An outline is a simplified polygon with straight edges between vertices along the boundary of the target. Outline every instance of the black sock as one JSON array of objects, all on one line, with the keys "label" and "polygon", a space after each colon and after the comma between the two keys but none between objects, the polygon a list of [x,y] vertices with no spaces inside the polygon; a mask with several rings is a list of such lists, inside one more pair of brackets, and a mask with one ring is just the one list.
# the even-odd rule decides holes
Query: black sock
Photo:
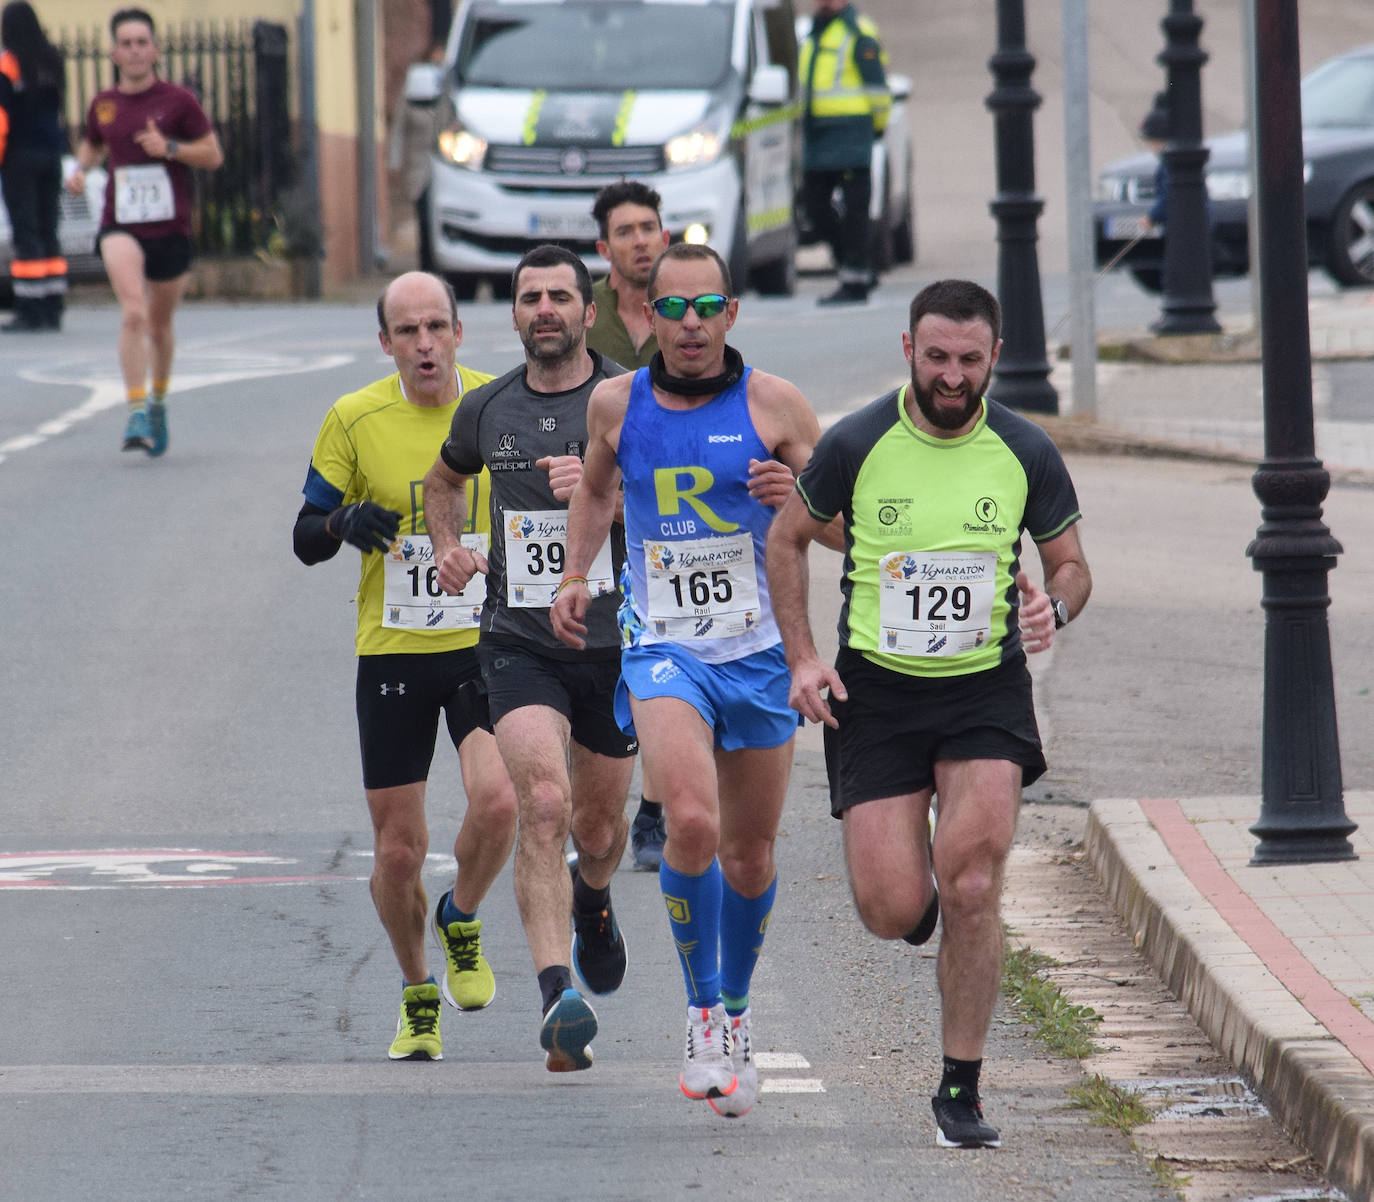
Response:
[{"label": "black sock", "polygon": [[595,888],[589,885],[579,874],[573,881],[573,908],[575,912],[584,915],[601,911],[609,905],[610,895],[609,887]]},{"label": "black sock", "polygon": [[951,1086],[969,1091],[976,1099],[978,1095],[982,1059],[972,1060],[959,1060],[944,1055],[942,1063],[942,1077],[939,1092],[943,1094]]},{"label": "black sock", "polygon": [[542,997],[541,1014],[546,1013],[549,1009],[561,996],[564,990],[572,986],[571,972],[567,966],[553,965],[537,974]]},{"label": "black sock", "polygon": [[642,795],[639,810],[639,814],[646,815],[656,820],[661,816],[662,811],[662,807],[661,803],[649,800]]}]

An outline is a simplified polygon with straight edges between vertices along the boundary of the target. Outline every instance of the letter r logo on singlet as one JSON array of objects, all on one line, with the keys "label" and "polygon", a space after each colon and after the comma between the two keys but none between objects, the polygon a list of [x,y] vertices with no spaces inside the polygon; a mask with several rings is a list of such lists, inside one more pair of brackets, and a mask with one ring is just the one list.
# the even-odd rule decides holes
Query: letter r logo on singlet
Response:
[{"label": "letter r logo on singlet", "polygon": [[659,514],[666,517],[678,514],[684,502],[712,529],[721,534],[732,533],[740,528],[738,524],[721,518],[701,499],[700,494],[710,490],[715,478],[707,468],[698,466],[655,468],[654,481]]}]

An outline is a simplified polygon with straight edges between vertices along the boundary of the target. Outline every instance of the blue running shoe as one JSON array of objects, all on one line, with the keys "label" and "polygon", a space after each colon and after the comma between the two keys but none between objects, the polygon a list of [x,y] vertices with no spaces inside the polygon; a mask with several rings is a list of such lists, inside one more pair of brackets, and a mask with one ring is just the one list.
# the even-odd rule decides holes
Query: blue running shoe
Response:
[{"label": "blue running shoe", "polygon": [[590,1044],[598,1029],[597,1019],[591,1007],[574,988],[566,988],[544,1015],[540,1033],[540,1042],[546,1053],[546,1068],[551,1072],[572,1072],[590,1068],[593,1061],[593,1054]]},{"label": "blue running shoe", "polygon": [[165,402],[151,401],[147,407],[148,422],[151,436],[151,441],[148,452],[151,457],[159,457],[168,449],[168,434]]},{"label": "blue running shoe", "polygon": [[143,407],[130,412],[123,437],[122,451],[144,450],[152,452],[153,437],[148,416]]}]

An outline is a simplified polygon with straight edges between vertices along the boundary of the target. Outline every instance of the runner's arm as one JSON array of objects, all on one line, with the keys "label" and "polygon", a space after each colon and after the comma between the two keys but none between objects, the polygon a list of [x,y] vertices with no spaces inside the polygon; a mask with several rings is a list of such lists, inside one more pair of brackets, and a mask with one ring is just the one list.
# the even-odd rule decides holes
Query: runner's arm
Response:
[{"label": "runner's arm", "polygon": [[591,598],[586,585],[586,574],[609,534],[623,500],[620,488],[620,471],[608,433],[617,428],[625,408],[609,400],[602,390],[607,385],[598,385],[589,401],[587,413],[588,441],[580,479],[569,500],[563,579],[567,586],[560,584],[550,616],[554,632],[564,642],[579,648],[585,645],[585,614]]},{"label": "runner's arm", "polygon": [[293,550],[299,560],[308,566],[334,558],[342,544],[340,539],[328,532],[327,523],[330,512],[305,501],[298,514],[293,530]]},{"label": "runner's arm", "polygon": [[426,528],[434,550],[434,562],[440,566],[437,579],[441,588],[451,595],[459,594],[476,572],[486,572],[488,567],[485,557],[462,546],[459,538],[468,518],[467,486],[473,475],[459,473],[450,468],[441,454],[423,481],[423,499]]},{"label": "runner's arm", "polygon": [[809,720],[838,726],[821,691],[827,689],[841,701],[847,697],[837,672],[818,657],[809,621],[808,606],[809,574],[807,554],[810,543],[833,526],[814,519],[798,493],[791,495],[769,528],[766,553],[766,569],[773,614],[782,638],[787,661],[793,675],[788,704]]}]

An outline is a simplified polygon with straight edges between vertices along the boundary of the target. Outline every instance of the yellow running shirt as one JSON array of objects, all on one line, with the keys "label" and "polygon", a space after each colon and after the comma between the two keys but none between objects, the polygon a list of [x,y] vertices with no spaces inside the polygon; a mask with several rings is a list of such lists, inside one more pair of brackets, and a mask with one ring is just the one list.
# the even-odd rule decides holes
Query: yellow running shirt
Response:
[{"label": "yellow running shirt", "polygon": [[[422,484],[450,430],[454,412],[465,394],[494,377],[459,366],[459,399],[442,407],[417,406],[405,398],[398,372],[339,399],[328,411],[316,441],[303,494],[308,502],[323,510],[367,500],[402,514],[397,538],[387,556],[373,551],[361,555],[356,638],[357,655],[440,652],[476,645],[479,633],[477,619],[485,594],[485,577],[479,575],[469,585],[461,602],[446,597],[438,590],[424,522]],[[468,523],[464,531],[465,541],[489,537],[488,473],[485,468],[468,485]]]}]

